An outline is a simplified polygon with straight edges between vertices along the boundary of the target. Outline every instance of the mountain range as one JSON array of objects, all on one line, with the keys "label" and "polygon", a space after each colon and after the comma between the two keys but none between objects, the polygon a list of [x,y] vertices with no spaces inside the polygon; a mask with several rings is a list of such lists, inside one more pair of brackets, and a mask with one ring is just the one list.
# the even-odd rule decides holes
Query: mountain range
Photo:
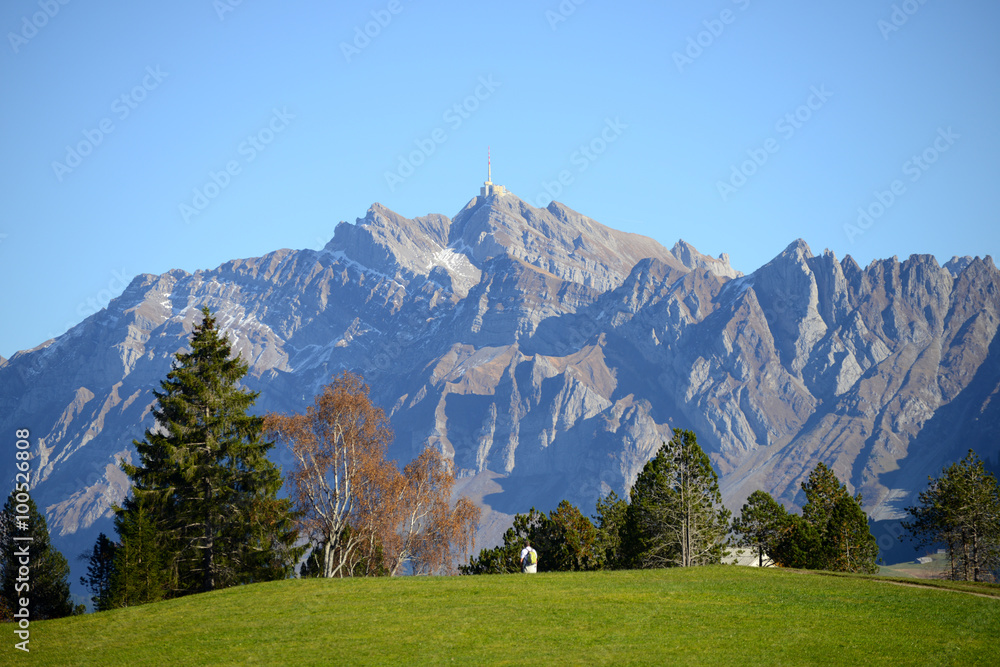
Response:
[{"label": "mountain range", "polygon": [[[463,490],[485,507],[479,545],[495,542],[516,512],[553,508],[563,497],[590,513],[598,496],[613,490],[622,496],[674,427],[693,429],[717,469],[725,502],[734,512],[754,489],[765,489],[790,508],[803,503],[799,485],[818,461],[824,462],[862,498],[872,519],[893,526],[934,474],[972,448],[985,458],[1000,455],[1000,341],[1000,276],[990,256],[954,258],[941,266],[931,254],[879,260],[862,269],[850,256],[816,255],[799,239],[749,276],[679,240],[670,250],[651,239],[611,229],[556,202],[538,209],[509,193],[475,197],[452,218],[436,214],[408,219],[376,203],[354,224],[341,222],[323,249],[278,250],[258,258],[232,260],[212,270],[138,275],[109,306],[53,340],[0,361],[0,429],[31,429],[35,500],[46,513],[54,542],[79,570],[75,556],[92,545],[99,530],[112,535],[110,508],[129,491],[119,461],[137,462],[131,442],[152,425],[152,394],[188,341],[200,307],[208,306],[251,369],[243,384],[260,393],[256,411],[300,411],[343,368],[362,373],[397,434],[390,454],[403,464],[429,443],[453,459]],[[898,527],[875,531],[884,552],[896,549]],[[282,467],[292,464],[288,453],[276,446],[272,456]]]}]

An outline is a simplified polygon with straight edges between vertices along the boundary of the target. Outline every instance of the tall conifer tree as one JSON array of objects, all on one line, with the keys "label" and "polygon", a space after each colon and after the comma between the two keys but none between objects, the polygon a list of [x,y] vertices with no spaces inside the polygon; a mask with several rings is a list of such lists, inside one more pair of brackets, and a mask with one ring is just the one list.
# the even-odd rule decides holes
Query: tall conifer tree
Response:
[{"label": "tall conifer tree", "polygon": [[[29,497],[27,503],[18,503],[12,491],[0,515],[0,590],[9,610],[17,610],[21,598],[28,599],[29,621],[64,617],[72,614],[75,610],[70,595],[68,578],[70,571],[67,559],[51,544],[45,517],[39,512],[33,500]],[[27,574],[22,577],[22,550],[27,552]],[[15,510],[19,504],[26,504],[29,512],[25,515]],[[17,516],[27,516],[26,527],[17,525]],[[30,537],[31,540],[14,540],[15,536]]]},{"label": "tall conifer tree", "polygon": [[766,561],[772,561],[770,553],[780,538],[788,521],[788,514],[784,507],[763,490],[757,490],[750,495],[741,510],[741,514],[733,523],[733,532],[739,536],[742,545],[751,547],[758,553],[758,567],[763,567]]},{"label": "tall conifer tree", "polygon": [[846,484],[842,484],[828,466],[820,461],[801,485],[807,501],[803,507],[801,516],[790,515],[780,538],[772,546],[774,559],[783,566],[801,568],[874,574],[878,571],[877,563],[879,552],[877,542],[871,533],[867,515],[863,511],[861,494],[852,497],[849,493]]},{"label": "tall conifer tree", "polygon": [[174,577],[168,558],[165,535],[159,532],[153,511],[151,494],[133,492],[115,518],[115,527],[121,541],[114,551],[113,564],[109,579],[108,607],[125,607],[154,602],[167,597]]},{"label": "tall conifer tree", "polygon": [[[176,354],[176,363],[156,392],[155,427],[146,431],[144,440],[135,442],[140,465],[121,465],[133,482],[132,494],[119,513],[124,564],[129,558],[130,542],[135,542],[130,567],[144,569],[159,564],[167,573],[164,593],[168,597],[244,583],[282,578],[289,575],[302,549],[292,547],[296,537],[291,514],[291,502],[275,497],[282,483],[280,472],[265,456],[274,444],[261,438],[263,418],[247,414],[259,394],[241,389],[238,385],[249,366],[232,353],[228,340],[221,335],[208,308],[202,308],[203,320],[194,328],[190,351]],[[152,586],[143,597],[156,597],[160,583],[144,578]],[[149,540],[149,528],[155,530],[155,539]]]},{"label": "tall conifer tree", "polygon": [[91,552],[82,554],[80,558],[88,562],[87,575],[80,578],[80,583],[91,591],[91,598],[95,611],[102,611],[112,608],[110,593],[115,555],[117,545],[101,532]]},{"label": "tall conifer tree", "polygon": [[690,566],[720,563],[726,549],[731,514],[722,504],[717,475],[708,457],[697,443],[695,434],[688,430],[674,429],[674,435],[643,468],[631,490],[631,501],[627,513],[626,540],[633,564],[643,567]]}]

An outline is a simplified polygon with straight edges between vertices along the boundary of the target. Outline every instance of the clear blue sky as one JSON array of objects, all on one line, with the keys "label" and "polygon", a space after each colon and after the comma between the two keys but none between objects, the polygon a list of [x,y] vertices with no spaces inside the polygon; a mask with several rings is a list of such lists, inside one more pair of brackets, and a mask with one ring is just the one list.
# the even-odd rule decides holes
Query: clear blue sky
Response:
[{"label": "clear blue sky", "polygon": [[[1000,238],[996,200],[1000,175],[1000,5],[993,1],[894,0],[882,0],[802,1],[718,0],[697,3],[565,1],[535,2],[294,2],[179,0],[167,3],[7,0],[0,9],[0,180],[3,204],[0,213],[0,354],[7,356],[61,333],[121,291],[130,276],[179,268],[190,271],[282,248],[320,247],[339,221],[359,218],[376,201],[408,217],[434,212],[453,215],[474,195],[485,176],[486,147],[492,146],[494,180],[535,205],[547,202],[545,184],[565,180],[556,199],[609,226],[650,236],[669,247],[681,237],[707,254],[729,253],[734,267],[749,273],[801,236],[818,253],[852,254],[863,266],[877,258],[932,252],[942,263],[954,255],[997,255]],[[882,214],[850,233],[860,207]]]}]

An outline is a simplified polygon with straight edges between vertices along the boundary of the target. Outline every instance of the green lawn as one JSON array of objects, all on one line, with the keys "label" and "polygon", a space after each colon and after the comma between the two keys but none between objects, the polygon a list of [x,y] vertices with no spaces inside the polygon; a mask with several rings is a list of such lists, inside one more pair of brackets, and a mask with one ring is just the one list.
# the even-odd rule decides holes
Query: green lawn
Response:
[{"label": "green lawn", "polygon": [[743,664],[1000,664],[1000,601],[953,591],[905,587],[870,578],[820,576],[793,571],[721,566],[673,570],[462,577],[336,580],[292,580],[231,589],[136,608],[31,624],[30,656],[12,649],[11,631],[5,640],[2,664],[178,665],[185,664],[422,664],[446,662],[465,664]]}]

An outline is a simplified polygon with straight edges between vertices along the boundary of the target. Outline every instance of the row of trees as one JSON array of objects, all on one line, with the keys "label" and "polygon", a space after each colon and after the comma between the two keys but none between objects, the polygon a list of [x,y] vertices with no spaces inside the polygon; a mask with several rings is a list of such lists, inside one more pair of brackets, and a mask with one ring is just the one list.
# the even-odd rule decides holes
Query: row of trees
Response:
[{"label": "row of trees", "polygon": [[596,524],[565,500],[548,516],[533,509],[527,515],[516,515],[513,527],[505,533],[503,545],[482,551],[460,570],[467,574],[518,572],[518,556],[522,545],[528,540],[540,552],[539,571],[608,569],[706,565],[721,562],[727,548],[730,512],[722,505],[717,475],[693,432],[675,429],[672,437],[643,468],[632,487],[629,503],[612,492],[597,502]]},{"label": "row of trees", "polygon": [[[132,493],[115,512],[116,542],[101,534],[88,557],[88,573],[81,581],[90,589],[97,610],[138,604],[236,585],[290,577],[311,543],[313,547],[303,572],[310,576],[396,575],[409,566],[415,573],[446,571],[456,554],[469,549],[480,509],[463,497],[452,507],[451,498],[455,477],[449,462],[429,448],[401,471],[385,455],[393,436],[383,411],[371,404],[368,388],[359,377],[345,372],[323,390],[305,414],[254,416],[248,414],[258,395],[237,385],[249,369],[233,352],[208,309],[202,309],[203,319],[194,329],[190,352],[180,352],[156,396],[155,424],[136,445],[138,465],[121,464],[132,481]],[[282,482],[281,472],[266,456],[278,439],[290,447],[295,463],[287,475],[292,498],[277,498]]]},{"label": "row of trees", "polygon": [[801,485],[807,499],[800,515],[790,513],[767,493],[759,490],[751,494],[732,526],[738,544],[751,548],[757,553],[760,566],[765,565],[765,558],[776,564],[787,567],[848,572],[874,573],[878,571],[878,545],[870,530],[868,518],[862,508],[862,498],[860,493],[853,497],[825,464],[819,463]]},{"label": "row of trees", "polygon": [[878,549],[861,506],[861,495],[852,497],[829,469],[821,462],[802,485],[807,500],[801,516],[789,513],[766,492],[754,492],[733,523],[729,511],[722,506],[716,474],[693,432],[674,429],[674,435],[643,468],[632,487],[628,502],[613,492],[598,501],[593,523],[566,500],[546,516],[533,508],[528,514],[515,516],[513,527],[504,535],[503,545],[483,550],[461,569],[466,574],[517,572],[520,547],[528,541],[540,552],[539,571],[635,568],[683,567],[720,563],[730,550],[741,545],[756,550],[762,566],[766,560],[788,567],[875,573]]},{"label": "row of trees", "polygon": [[[860,494],[852,498],[828,468],[821,462],[802,485],[807,501],[801,516],[790,514],[768,494],[758,490],[750,496],[733,526],[740,542],[755,549],[763,562],[764,554],[782,566],[868,573],[876,571],[877,545],[868,528]],[[995,582],[1000,578],[1000,487],[995,476],[972,449],[963,459],[946,467],[938,478],[929,477],[929,487],[918,495],[918,505],[905,508],[910,518],[901,525],[910,533],[899,538],[915,542],[919,548],[944,547],[949,565],[943,576],[955,580]]]},{"label": "row of trees", "polygon": [[[727,550],[753,549],[759,565],[774,564],[785,567],[864,573],[877,573],[878,549],[859,495],[852,496],[827,465],[819,462],[801,486],[806,501],[800,514],[790,513],[765,491],[753,492],[730,527],[727,512],[720,505],[715,474],[691,432],[675,430],[674,436],[643,469],[632,488],[629,503],[612,493],[599,500],[593,522],[565,500],[548,515],[535,510],[517,515],[500,546],[483,550],[460,569],[467,574],[517,572],[520,547],[528,541],[542,554],[539,570],[579,570],[700,565],[719,562]],[[964,459],[945,468],[939,478],[929,478],[929,489],[919,494],[919,505],[906,508],[912,519],[902,523],[919,547],[943,546],[948,556],[947,578],[974,581],[996,581],[1000,576],[1000,484],[971,449]]]}]

